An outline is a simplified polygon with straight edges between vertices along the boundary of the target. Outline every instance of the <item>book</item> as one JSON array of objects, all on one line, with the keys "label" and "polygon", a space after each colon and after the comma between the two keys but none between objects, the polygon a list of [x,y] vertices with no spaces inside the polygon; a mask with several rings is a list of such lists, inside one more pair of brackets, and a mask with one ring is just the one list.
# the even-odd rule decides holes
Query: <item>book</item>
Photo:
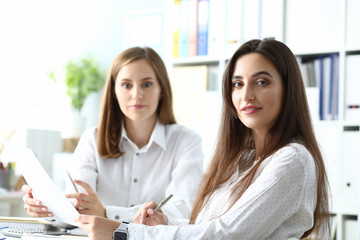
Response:
[{"label": "book", "polygon": [[209,0],[199,0],[198,5],[198,18],[197,25],[198,23],[197,50],[197,54],[198,56],[202,56],[207,55],[208,51],[208,43],[209,13]]}]

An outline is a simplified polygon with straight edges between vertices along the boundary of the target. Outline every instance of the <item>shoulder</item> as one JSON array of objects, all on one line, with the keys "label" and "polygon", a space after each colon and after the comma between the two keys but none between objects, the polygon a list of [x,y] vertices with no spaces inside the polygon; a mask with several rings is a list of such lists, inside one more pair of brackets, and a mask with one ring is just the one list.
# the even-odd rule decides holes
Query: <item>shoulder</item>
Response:
[{"label": "shoulder", "polygon": [[314,158],[305,146],[299,143],[290,143],[277,151],[271,156],[269,158],[269,165],[275,166],[277,168],[286,172],[310,172],[315,173],[315,165]]},{"label": "shoulder", "polygon": [[92,127],[87,129],[82,133],[82,134],[79,141],[78,146],[81,145],[79,146],[83,145],[96,144],[97,138],[97,127]]},{"label": "shoulder", "polygon": [[283,161],[296,162],[297,162],[302,165],[306,165],[310,162],[314,161],[312,156],[305,146],[299,143],[290,143],[285,146],[277,151],[273,154],[273,157],[277,158]]}]

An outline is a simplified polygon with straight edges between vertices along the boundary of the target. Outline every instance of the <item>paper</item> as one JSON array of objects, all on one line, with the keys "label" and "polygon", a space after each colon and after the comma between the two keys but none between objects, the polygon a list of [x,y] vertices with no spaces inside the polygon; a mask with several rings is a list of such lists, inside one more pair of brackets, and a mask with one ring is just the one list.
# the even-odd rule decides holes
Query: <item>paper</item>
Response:
[{"label": "paper", "polygon": [[64,222],[76,226],[80,225],[74,221],[75,217],[79,214],[71,203],[57,187],[49,176],[44,169],[35,155],[31,149],[23,147],[8,145],[8,147],[11,152],[12,157],[15,159],[27,183],[32,189],[32,191],[34,198],[39,199],[55,216],[59,218]]}]

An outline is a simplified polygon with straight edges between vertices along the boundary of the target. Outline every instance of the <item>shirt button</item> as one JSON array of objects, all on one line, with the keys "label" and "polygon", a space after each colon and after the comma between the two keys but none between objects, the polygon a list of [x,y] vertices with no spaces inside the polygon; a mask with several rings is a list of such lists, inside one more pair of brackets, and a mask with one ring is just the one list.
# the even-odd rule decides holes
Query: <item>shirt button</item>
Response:
[{"label": "shirt button", "polygon": [[139,156],[140,154],[141,153],[136,153],[136,156]]},{"label": "shirt button", "polygon": [[117,214],[115,217],[115,220],[119,220],[119,216]]},{"label": "shirt button", "polygon": [[131,206],[130,204],[130,207],[134,207],[133,203]]},{"label": "shirt button", "polygon": [[133,183],[138,183],[136,182],[138,181],[136,177],[133,181],[135,182]]}]

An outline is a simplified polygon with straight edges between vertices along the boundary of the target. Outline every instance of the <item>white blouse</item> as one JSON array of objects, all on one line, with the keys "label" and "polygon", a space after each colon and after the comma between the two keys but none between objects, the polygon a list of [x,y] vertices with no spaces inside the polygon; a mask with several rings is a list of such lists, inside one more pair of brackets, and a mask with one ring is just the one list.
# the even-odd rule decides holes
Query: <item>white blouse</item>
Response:
[{"label": "white blouse", "polygon": [[233,205],[229,211],[225,212],[234,201],[234,197],[231,193],[232,181],[241,179],[244,175],[235,174],[229,182],[216,190],[205,207],[199,214],[195,224],[189,225],[187,220],[178,220],[168,216],[170,226],[161,225],[152,227],[136,224],[129,224],[129,239],[176,239],[180,240],[199,239],[225,239],[260,240],[264,239],[281,240],[292,238],[299,238],[313,226],[313,215],[316,205],[317,181],[315,165],[313,158],[306,148],[302,145],[297,143],[290,143],[262,162],[251,184],[238,201]]},{"label": "white blouse", "polygon": [[[124,130],[120,140],[120,149],[126,153],[119,158],[103,159],[99,156],[97,148],[97,131],[95,127],[84,132],[74,153],[74,159],[70,170],[73,178],[87,182],[95,192],[106,209],[106,217],[121,221],[132,221],[138,209],[143,203],[153,200],[158,203],[171,193],[175,196],[161,209],[166,213],[176,218],[189,218],[191,207],[202,173],[203,155],[201,137],[193,131],[177,124],[163,125],[158,121],[154,129],[148,144],[140,149],[128,138]],[[83,193],[83,188],[79,187]]]}]

